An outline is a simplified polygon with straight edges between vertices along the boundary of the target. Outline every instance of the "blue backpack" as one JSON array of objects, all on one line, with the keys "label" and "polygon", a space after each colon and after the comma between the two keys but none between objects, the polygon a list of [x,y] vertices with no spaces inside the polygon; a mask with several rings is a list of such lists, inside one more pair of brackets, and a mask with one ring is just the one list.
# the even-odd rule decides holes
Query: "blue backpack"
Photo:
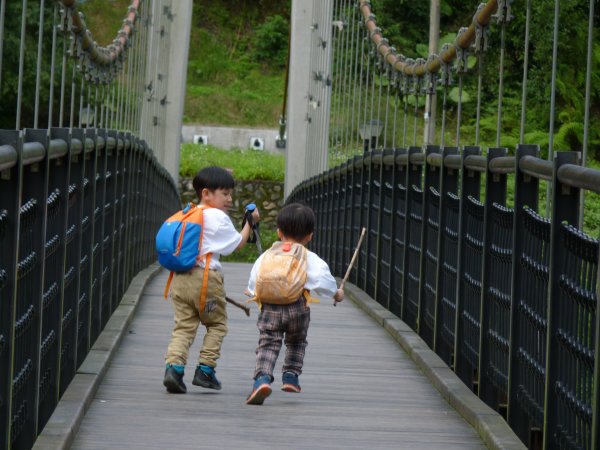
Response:
[{"label": "blue backpack", "polygon": [[[174,273],[184,273],[195,267],[201,250],[203,231],[203,214],[206,207],[201,205],[197,206],[190,201],[185,208],[165,220],[157,233],[155,241],[159,264],[171,272],[164,293],[164,298],[168,296],[169,288]],[[202,310],[206,293],[211,253],[205,255],[206,257],[200,305]]]}]

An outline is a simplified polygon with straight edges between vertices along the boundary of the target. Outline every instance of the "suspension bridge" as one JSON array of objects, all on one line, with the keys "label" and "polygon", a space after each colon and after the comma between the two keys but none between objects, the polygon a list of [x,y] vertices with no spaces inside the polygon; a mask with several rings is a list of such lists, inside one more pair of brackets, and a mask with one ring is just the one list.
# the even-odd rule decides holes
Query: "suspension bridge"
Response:
[{"label": "suspension bridge", "polygon": [[[367,0],[293,0],[288,102],[280,138],[286,137],[286,192],[290,201],[306,201],[318,214],[313,248],[339,277],[343,276],[360,229],[369,230],[350,278],[346,302],[333,309],[326,302],[314,307],[302,396],[273,395],[262,408],[245,407],[257,338],[252,320],[230,310],[230,331],[218,371],[225,387],[222,393],[190,392],[185,396],[169,396],[162,388],[162,360],[170,329],[170,305],[159,298],[167,275],[154,263],[153,240],[161,221],[180,207],[176,178],[179,146],[192,1],[134,0],[114,41],[104,48],[96,43],[75,1],[1,1],[0,6],[0,263],[0,447],[8,449],[54,448],[205,448],[471,448],[600,449],[600,322],[598,318],[598,241],[585,218],[600,189],[600,171],[588,167],[588,151],[593,147],[594,0],[577,2],[587,18],[581,73],[585,73],[576,148],[561,148],[555,140],[562,116],[557,96],[561,1],[546,0],[553,41],[547,60],[549,75],[548,139],[540,146],[528,132],[530,58],[535,43],[530,27],[537,10],[531,1],[490,0],[474,8],[451,42],[442,44],[431,38],[428,57],[410,59],[388,39],[378,20],[386,15]],[[225,267],[228,293],[242,293],[250,266],[231,263]],[[515,15],[523,25],[521,47],[508,52],[507,34],[514,33]],[[520,123],[507,123],[505,108],[510,103],[520,106]],[[495,73],[493,118],[483,103],[490,100],[490,70]],[[507,57],[519,54],[518,66]]]}]

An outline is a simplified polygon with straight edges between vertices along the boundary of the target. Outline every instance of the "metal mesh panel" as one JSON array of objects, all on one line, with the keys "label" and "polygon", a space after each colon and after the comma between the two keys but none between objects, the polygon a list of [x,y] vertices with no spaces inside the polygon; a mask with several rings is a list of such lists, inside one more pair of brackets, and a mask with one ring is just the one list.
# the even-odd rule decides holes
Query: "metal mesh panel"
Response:
[{"label": "metal mesh panel", "polygon": [[489,268],[490,284],[483,301],[489,304],[489,316],[483,319],[488,321],[488,333],[483,342],[489,347],[489,366],[483,369],[495,387],[506,394],[508,387],[508,367],[510,328],[511,287],[512,271],[512,255],[513,211],[494,202],[491,212],[492,230],[490,241],[490,264]]},{"label": "metal mesh panel", "polygon": [[431,187],[424,194],[428,196],[425,227],[426,239],[426,248],[422,249],[425,252],[423,290],[422,294],[424,298],[421,324],[425,326],[424,330],[419,330],[420,336],[426,336],[429,345],[433,346],[432,340],[435,321],[436,286],[437,276],[438,250],[439,212],[440,194],[435,188]]},{"label": "metal mesh panel", "polygon": [[441,337],[444,343],[453,351],[454,347],[454,342],[456,311],[456,292],[458,253],[459,203],[459,198],[453,193],[448,193],[446,204],[447,208],[446,213],[446,223],[442,230],[443,236],[442,236],[444,248],[444,259],[440,261],[442,268],[440,275],[441,279],[439,285],[441,288],[441,319],[440,331]]},{"label": "metal mesh panel", "polygon": [[570,225],[561,224],[560,241],[562,259],[561,266],[564,270],[560,277],[558,306],[560,313],[555,347],[559,363],[555,389],[558,426],[555,432],[555,437],[561,448],[591,448],[592,420],[592,400],[594,381],[595,322],[597,318],[598,299],[595,290],[597,282],[598,258],[599,243]]},{"label": "metal mesh panel", "polygon": [[483,233],[483,221],[484,205],[473,197],[469,196],[466,202],[465,236],[463,249],[465,253],[463,257],[464,264],[461,279],[463,286],[463,307],[460,313],[463,330],[463,340],[460,344],[460,350],[474,371],[478,367],[479,351],[481,292]]},{"label": "metal mesh panel", "polygon": [[387,307],[390,295],[391,279],[391,255],[393,235],[392,225],[394,212],[393,207],[393,166],[389,165],[383,166],[382,191],[382,203],[381,220],[379,234],[380,244],[380,255],[379,262],[380,266],[377,299],[382,305]]},{"label": "metal mesh panel", "polygon": [[514,300],[518,309],[517,322],[514,326],[519,326],[521,341],[512,344],[518,346],[516,350],[518,365],[517,371],[520,382],[516,393],[520,404],[526,414],[536,426],[542,426],[543,420],[547,321],[546,319],[550,229],[550,221],[540,216],[533,210],[526,208],[524,218],[523,228],[524,238],[524,251],[518,258],[519,270],[522,278],[521,289]]},{"label": "metal mesh panel", "polygon": [[394,216],[394,226],[391,264],[393,269],[391,282],[390,311],[400,317],[402,308],[402,288],[404,280],[404,259],[405,245],[404,238],[406,223],[406,187],[402,184],[398,182],[395,187],[394,206],[393,210]]}]

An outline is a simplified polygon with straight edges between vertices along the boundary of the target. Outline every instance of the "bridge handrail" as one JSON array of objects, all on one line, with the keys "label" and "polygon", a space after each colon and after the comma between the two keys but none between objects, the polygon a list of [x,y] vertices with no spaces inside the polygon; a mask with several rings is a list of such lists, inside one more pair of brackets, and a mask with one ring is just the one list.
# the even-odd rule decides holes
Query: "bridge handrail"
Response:
[{"label": "bridge handrail", "polygon": [[552,161],[545,160],[538,157],[530,156],[523,156],[519,161],[519,166],[520,170],[526,174],[536,178],[548,181],[552,181],[553,177],[553,165]]},{"label": "bridge handrail", "polygon": [[560,182],[566,185],[579,189],[583,189],[597,193],[600,193],[600,171],[596,169],[588,168],[572,164],[564,164],[557,170],[557,176]]},{"label": "bridge handrail", "polygon": [[[518,145],[514,156],[508,156],[508,148],[492,147],[484,157],[479,146],[449,147],[427,146],[425,150],[415,146],[359,156],[325,173],[315,182],[302,183],[291,193],[289,201],[305,201],[316,210],[318,228],[313,245],[336,273],[341,273],[355,235],[364,226],[369,230],[350,280],[414,329],[479,397],[497,411],[505,408],[505,418],[518,436],[526,443],[532,433],[547,434],[580,414],[565,403],[564,394],[580,388],[576,398],[585,414],[580,431],[569,428],[564,434],[579,432],[585,448],[596,448],[597,436],[596,422],[600,421],[600,381],[600,363],[600,316],[598,312],[598,241],[576,227],[578,209],[584,207],[579,195],[581,189],[600,192],[600,170],[581,167],[579,152],[558,152],[553,162],[539,158],[540,150],[538,145]],[[541,179],[551,185],[551,209],[543,216],[538,204]],[[513,206],[507,206],[507,180],[515,172]],[[569,369],[584,361],[585,380],[570,376]],[[562,438],[552,434],[553,443]],[[377,169],[380,159],[386,167]]]}]

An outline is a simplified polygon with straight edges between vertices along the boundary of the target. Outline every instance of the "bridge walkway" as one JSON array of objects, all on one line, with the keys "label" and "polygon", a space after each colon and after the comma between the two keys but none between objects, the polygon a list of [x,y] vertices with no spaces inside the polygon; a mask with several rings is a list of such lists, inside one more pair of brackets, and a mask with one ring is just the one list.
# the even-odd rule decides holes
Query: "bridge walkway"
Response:
[{"label": "bridge walkway", "polygon": [[[257,310],[253,303],[250,318],[234,306],[229,308],[229,333],[225,340],[217,373],[223,385],[223,391],[207,390],[191,385],[195,360],[202,339],[197,339],[192,348],[185,378],[188,389],[187,395],[169,395],[162,387],[163,357],[170,335],[172,323],[171,305],[161,297],[168,273],[160,272],[145,285],[135,312],[126,327],[94,395],[87,388],[87,411],[71,422],[71,437],[64,439],[76,450],[108,449],[218,448],[271,449],[388,449],[486,449],[481,436],[444,398],[421,369],[391,335],[356,305],[362,302],[345,301],[335,308],[328,301],[313,306],[304,372],[301,378],[302,394],[291,394],[280,391],[279,375],[275,379],[273,393],[262,406],[247,406],[244,401],[251,387],[255,348],[258,336],[256,326]],[[232,298],[240,300],[250,269],[248,264],[227,263],[225,267],[226,288]],[[40,449],[61,431],[53,430],[54,416],[36,444]],[[348,294],[356,299],[358,290],[350,286]],[[494,420],[495,414],[489,408],[483,414]],[[64,416],[64,412],[59,405],[55,415]],[[407,340],[420,339],[413,333]],[[66,400],[74,400],[67,391]],[[275,373],[280,371],[280,360]]]}]

